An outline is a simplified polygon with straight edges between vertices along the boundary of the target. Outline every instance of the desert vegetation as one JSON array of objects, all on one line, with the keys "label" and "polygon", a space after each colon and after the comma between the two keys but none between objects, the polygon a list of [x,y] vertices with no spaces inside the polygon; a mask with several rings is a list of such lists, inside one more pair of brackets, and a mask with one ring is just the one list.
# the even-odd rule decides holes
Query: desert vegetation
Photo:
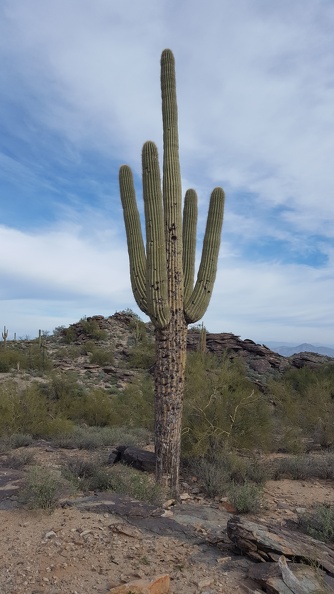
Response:
[{"label": "desert vegetation", "polygon": [[[66,489],[96,490],[103,489],[126,491],[151,500],[159,496],[159,490],[143,475],[123,468],[110,470],[105,457],[109,447],[121,444],[143,447],[153,443],[154,419],[153,342],[152,329],[130,312],[123,312],[123,322],[111,334],[104,330],[95,338],[80,329],[82,320],[68,332],[64,329],[48,337],[43,362],[38,341],[7,341],[6,348],[0,350],[0,440],[3,464],[27,470],[27,484],[23,494],[28,504],[51,508]],[[269,479],[334,480],[333,426],[334,410],[334,366],[326,363],[318,368],[289,369],[274,379],[270,376],[263,389],[253,381],[244,362],[226,352],[219,356],[208,353],[200,345],[198,351],[188,353],[185,380],[185,393],[182,432],[181,474],[196,476],[201,489],[209,497],[227,497],[240,513],[257,510],[260,504],[262,488]],[[61,475],[44,477],[46,493],[36,485],[43,479],[29,447],[42,438],[55,447],[96,452],[97,458],[92,468],[77,456],[75,464],[69,460],[61,470]],[[316,510],[316,526],[323,521],[327,533],[333,508]],[[300,524],[313,530],[312,518],[309,514]],[[106,353],[92,364],[93,352]],[[196,328],[191,332],[197,332],[201,343],[201,328]],[[58,368],[61,362],[70,369]],[[105,384],[100,383],[104,373]]]}]

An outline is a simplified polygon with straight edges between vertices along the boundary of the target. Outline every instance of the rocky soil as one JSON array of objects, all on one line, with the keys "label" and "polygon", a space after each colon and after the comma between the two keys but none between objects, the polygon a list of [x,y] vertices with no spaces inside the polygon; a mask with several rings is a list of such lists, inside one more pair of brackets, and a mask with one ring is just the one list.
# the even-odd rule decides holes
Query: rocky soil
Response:
[{"label": "rocky soil", "polygon": [[[209,594],[252,592],[258,591],[255,583],[246,576],[253,562],[237,553],[226,535],[226,525],[233,511],[226,500],[210,500],[192,483],[182,483],[183,491],[180,504],[172,505],[168,503],[162,507],[144,504],[112,493],[91,493],[87,496],[65,497],[56,510],[50,513],[25,509],[17,504],[17,496],[25,470],[15,471],[2,466],[0,470],[0,515],[1,529],[0,552],[0,594],[89,594],[93,592],[107,594],[112,587],[140,578],[167,573],[171,579],[171,594],[183,593],[188,594],[205,593]],[[329,481],[299,481],[281,480],[267,482],[264,493],[264,501],[259,514],[247,516],[252,520],[277,526],[291,526],[301,509],[310,509],[316,502],[334,504],[334,484]],[[61,461],[69,455],[69,451],[40,444],[31,448],[38,463],[48,467],[58,468]],[[82,451],[72,450],[70,456],[82,455]]]}]

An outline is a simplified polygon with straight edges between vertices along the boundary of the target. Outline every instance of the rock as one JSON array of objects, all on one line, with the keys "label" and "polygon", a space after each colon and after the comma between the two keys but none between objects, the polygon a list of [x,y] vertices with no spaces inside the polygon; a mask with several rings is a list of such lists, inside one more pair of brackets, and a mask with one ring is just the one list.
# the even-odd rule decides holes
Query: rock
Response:
[{"label": "rock", "polygon": [[276,526],[268,526],[249,521],[236,516],[234,516],[227,522],[227,533],[232,542],[241,550],[255,560],[260,561],[277,561],[279,556],[283,554],[288,559],[292,559],[307,563],[313,562],[330,574],[334,576],[334,551],[321,542],[309,536],[286,529],[283,529]]},{"label": "rock", "polygon": [[258,582],[261,587],[272,594],[330,594],[331,590],[327,586],[320,571],[303,564],[290,563],[288,568],[285,557],[281,557],[277,563],[268,563],[256,564],[248,570],[248,577]]},{"label": "rock", "polygon": [[133,447],[129,447],[122,445],[124,446],[119,446],[113,450],[109,456],[108,460],[109,464],[113,464],[118,462],[122,462],[137,469],[144,471],[151,472],[155,472],[155,456],[154,452],[152,452]]},{"label": "rock", "polygon": [[129,582],[116,587],[111,589],[108,594],[129,594],[130,591],[133,594],[168,594],[170,591],[170,578],[168,574],[164,574],[156,577],[150,580],[144,579],[140,579]]}]

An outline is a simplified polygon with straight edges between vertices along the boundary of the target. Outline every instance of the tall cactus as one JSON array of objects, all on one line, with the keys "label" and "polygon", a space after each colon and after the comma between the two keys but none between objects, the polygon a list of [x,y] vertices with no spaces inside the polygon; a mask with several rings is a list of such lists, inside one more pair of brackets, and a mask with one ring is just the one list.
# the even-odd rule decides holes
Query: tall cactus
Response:
[{"label": "tall cactus", "polygon": [[4,348],[5,350],[7,345],[8,329],[7,331],[6,326],[4,326],[4,331],[2,332],[2,336],[4,343]]},{"label": "tall cactus", "polygon": [[128,247],[132,288],[135,299],[141,310],[150,317],[155,329],[156,351],[155,378],[155,431],[156,477],[159,482],[169,487],[176,497],[178,492],[182,412],[186,355],[187,325],[196,322],[204,315],[210,300],[216,275],[224,208],[224,191],[218,187],[212,191],[200,265],[195,283],[195,265],[197,210],[197,194],[192,188],[186,192],[182,214],[182,194],[179,152],[175,68],[174,55],[167,48],[161,55],[161,82],[163,129],[163,179],[161,184],[157,147],[151,140],[144,144],[142,152],[142,173],[146,231],[146,249],[144,244],[131,169],[124,164],[120,169],[119,180]]}]

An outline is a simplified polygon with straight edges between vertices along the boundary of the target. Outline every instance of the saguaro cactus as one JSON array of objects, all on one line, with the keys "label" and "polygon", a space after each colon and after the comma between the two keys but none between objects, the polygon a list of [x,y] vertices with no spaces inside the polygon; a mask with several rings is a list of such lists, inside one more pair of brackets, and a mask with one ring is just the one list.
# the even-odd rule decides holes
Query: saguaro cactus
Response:
[{"label": "saguaro cactus", "polygon": [[211,196],[201,260],[195,284],[195,261],[197,214],[197,194],[192,188],[186,192],[182,216],[182,194],[179,152],[175,68],[174,55],[167,48],[161,55],[161,82],[163,129],[163,179],[161,184],[157,147],[151,140],[144,144],[142,152],[142,171],[146,232],[146,250],[144,244],[131,169],[124,164],[120,169],[119,180],[128,247],[132,290],[137,303],[141,310],[149,316],[155,328],[156,350],[155,379],[155,431],[156,479],[170,488],[174,495],[178,494],[182,412],[186,355],[187,324],[197,322],[205,312],[210,300],[215,279],[223,219],[224,193],[220,187],[214,189]]},{"label": "saguaro cactus", "polygon": [[7,345],[8,329],[7,331],[6,326],[4,326],[4,329],[2,333],[2,337],[4,342],[4,348],[5,350]]}]

